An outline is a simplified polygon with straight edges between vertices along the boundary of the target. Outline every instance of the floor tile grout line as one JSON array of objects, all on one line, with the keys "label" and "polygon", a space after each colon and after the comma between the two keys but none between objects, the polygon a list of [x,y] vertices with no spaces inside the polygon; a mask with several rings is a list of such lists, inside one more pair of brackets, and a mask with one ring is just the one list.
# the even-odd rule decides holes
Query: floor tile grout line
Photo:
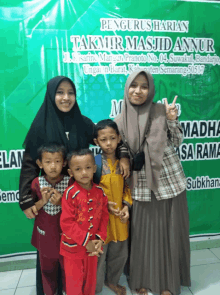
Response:
[{"label": "floor tile grout line", "polygon": [[194,295],[191,289],[190,288],[189,286],[188,288],[192,295]]},{"label": "floor tile grout line", "polygon": [[18,287],[18,285],[20,281],[23,271],[24,270],[21,270],[21,274],[18,281],[17,285],[15,289],[14,295],[15,295]]},{"label": "floor tile grout line", "polygon": [[219,264],[220,262],[219,260],[218,262],[214,262],[205,264],[193,265],[189,266],[191,267],[202,266],[207,265],[205,266],[213,264]]},{"label": "floor tile grout line", "polygon": [[[210,265],[215,264],[219,265],[220,261],[218,260],[220,260],[215,254],[215,253],[212,252],[212,250],[211,249],[207,249],[210,250],[212,253],[212,255],[213,253],[215,257],[217,257],[217,259],[218,261],[210,263],[195,265],[190,266],[192,267],[199,266],[199,267],[202,266],[206,266]],[[16,286],[13,294],[15,295],[17,290],[21,288],[28,287],[32,287],[30,286],[26,286],[18,287],[21,279],[21,277],[23,274],[23,270],[21,270],[21,274],[18,280],[17,286]],[[189,291],[192,295],[194,295],[194,294],[190,288],[191,287],[188,287]],[[3,289],[6,290],[11,290],[15,288],[10,288],[8,289]],[[130,289],[129,290],[130,292]]]},{"label": "floor tile grout line", "polygon": [[37,285],[27,285],[25,286],[17,287],[17,289],[28,287],[33,287]]},{"label": "floor tile grout line", "polygon": [[220,262],[220,258],[213,252],[211,251],[213,250],[209,249],[211,252],[211,253],[215,255],[215,257],[217,257]]},{"label": "floor tile grout line", "polygon": [[0,289],[0,293],[1,291],[12,290],[16,288],[8,288],[6,289]]}]

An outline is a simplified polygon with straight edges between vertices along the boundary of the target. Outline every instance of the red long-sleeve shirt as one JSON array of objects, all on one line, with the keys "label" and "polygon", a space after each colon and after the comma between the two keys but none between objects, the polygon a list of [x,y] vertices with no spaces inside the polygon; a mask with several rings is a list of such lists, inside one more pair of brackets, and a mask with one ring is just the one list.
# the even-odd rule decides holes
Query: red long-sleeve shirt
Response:
[{"label": "red long-sleeve shirt", "polygon": [[105,241],[107,234],[107,227],[109,216],[107,204],[108,204],[108,200],[103,192],[102,188],[95,184],[93,186],[89,191],[83,188],[75,181],[74,184],[67,188],[62,199],[62,210],[60,222],[62,231],[61,244],[61,255],[66,256],[72,256],[73,253],[77,253],[77,256],[83,255],[87,255],[85,246],[86,246],[89,240],[100,239]]}]

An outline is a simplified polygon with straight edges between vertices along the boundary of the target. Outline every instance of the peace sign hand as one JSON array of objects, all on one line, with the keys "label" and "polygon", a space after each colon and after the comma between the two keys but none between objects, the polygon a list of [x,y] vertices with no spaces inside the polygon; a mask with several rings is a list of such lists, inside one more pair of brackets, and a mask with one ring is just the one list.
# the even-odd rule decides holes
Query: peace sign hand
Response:
[{"label": "peace sign hand", "polygon": [[177,119],[177,115],[178,111],[175,105],[176,101],[178,96],[175,96],[173,101],[171,105],[168,104],[167,98],[165,98],[164,102],[166,109],[166,115],[168,120],[175,120]]}]

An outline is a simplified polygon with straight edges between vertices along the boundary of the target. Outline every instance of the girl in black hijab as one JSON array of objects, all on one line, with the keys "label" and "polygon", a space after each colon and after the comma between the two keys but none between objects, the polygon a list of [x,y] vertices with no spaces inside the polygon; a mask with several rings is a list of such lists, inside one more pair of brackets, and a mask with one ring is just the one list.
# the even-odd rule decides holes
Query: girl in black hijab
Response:
[{"label": "girl in black hijab", "polygon": [[31,210],[26,210],[34,206],[34,202],[31,197],[31,193],[30,189],[32,180],[39,175],[40,171],[35,162],[37,158],[37,149],[42,145],[47,145],[53,143],[64,145],[67,151],[77,150],[81,148],[88,148],[93,142],[94,123],[90,119],[82,115],[79,109],[76,99],[76,89],[74,83],[69,78],[62,76],[57,76],[49,81],[47,85],[47,89],[44,101],[37,114],[32,124],[24,142],[25,149],[20,178],[20,199],[19,203],[21,208],[28,218],[34,218],[35,208]]},{"label": "girl in black hijab", "polygon": [[[58,76],[51,79],[47,85],[47,89],[44,101],[37,114],[24,141],[25,151],[23,158],[21,171],[19,189],[19,203],[20,207],[24,212],[27,218],[34,218],[37,213],[34,201],[31,195],[31,184],[34,178],[38,177],[40,173],[40,170],[36,163],[37,155],[37,151],[40,146],[54,143],[64,145],[66,148],[67,152],[84,148],[88,148],[90,144],[93,144],[94,124],[90,119],[82,115],[79,109],[76,99],[76,89],[74,84],[69,78],[62,76]],[[37,265],[37,295],[44,295],[42,287],[40,268]],[[122,173],[125,177],[129,175],[129,166],[128,161],[123,163],[121,162]],[[126,149],[122,146],[119,152],[120,158],[129,156]],[[60,292],[62,292],[62,288],[60,288]]]},{"label": "girl in black hijab", "polygon": [[[76,89],[74,83],[68,78],[62,76],[58,76],[48,81],[47,89],[44,101],[33,122],[24,142],[26,149],[34,160],[36,159],[38,147],[55,141],[58,144],[64,145],[68,151],[76,150],[88,147],[89,143],[93,143],[93,131],[94,125],[91,120],[81,114],[76,99]],[[69,97],[65,99],[64,90],[61,84],[68,85],[69,83],[69,89],[67,89]],[[59,107],[62,102],[59,102],[59,99],[64,101],[66,109],[60,110]],[[68,105],[69,103],[70,110],[68,110]]]},{"label": "girl in black hijab", "polygon": [[[42,145],[47,145],[53,143],[64,145],[67,152],[88,147],[90,143],[93,143],[93,136],[94,124],[90,119],[82,115],[79,109],[76,99],[76,89],[74,84],[70,79],[63,76],[57,76],[49,81],[47,85],[47,89],[44,101],[37,114],[32,124],[24,142],[25,150],[20,177],[20,183],[19,187],[20,197],[19,203],[27,218],[34,218],[37,211],[34,201],[31,195],[31,183],[35,177],[39,176],[40,171],[36,163],[38,148]],[[39,262],[39,254],[37,251],[37,273],[36,282],[38,295],[44,295],[42,284],[41,272]],[[62,282],[60,279],[58,284],[59,294],[62,294]]]}]

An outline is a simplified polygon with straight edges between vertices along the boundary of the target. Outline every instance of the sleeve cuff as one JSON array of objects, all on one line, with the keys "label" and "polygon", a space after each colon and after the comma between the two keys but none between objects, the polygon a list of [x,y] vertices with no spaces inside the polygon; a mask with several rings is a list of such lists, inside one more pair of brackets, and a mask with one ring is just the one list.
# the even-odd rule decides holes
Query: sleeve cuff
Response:
[{"label": "sleeve cuff", "polygon": [[179,122],[177,118],[176,120],[167,120],[168,127],[171,126],[172,127],[176,127],[174,126],[178,125]]},{"label": "sleeve cuff", "polygon": [[99,234],[96,234],[96,237],[102,241],[104,243],[105,242]]},{"label": "sleeve cuff", "polygon": [[123,200],[122,202],[123,204],[128,206],[129,210],[130,209],[132,205],[128,203],[128,202]]},{"label": "sleeve cuff", "polygon": [[125,158],[130,159],[129,154],[127,153],[122,152],[122,154],[121,152],[119,158],[122,159],[120,158]]},{"label": "sleeve cuff", "polygon": [[167,120],[168,129],[175,129],[176,127],[183,133],[182,127],[178,119],[174,120]]},{"label": "sleeve cuff", "polygon": [[19,204],[22,211],[26,210],[26,209],[30,208],[35,205],[35,203],[31,195],[27,195],[23,197],[22,200],[20,200]]},{"label": "sleeve cuff", "polygon": [[129,158],[129,153],[127,147],[125,147],[122,141],[121,141],[118,146],[117,149],[117,154],[119,158]]},{"label": "sleeve cuff", "polygon": [[88,244],[90,236],[90,232],[87,232],[86,236],[82,245],[82,246],[86,246]]}]

